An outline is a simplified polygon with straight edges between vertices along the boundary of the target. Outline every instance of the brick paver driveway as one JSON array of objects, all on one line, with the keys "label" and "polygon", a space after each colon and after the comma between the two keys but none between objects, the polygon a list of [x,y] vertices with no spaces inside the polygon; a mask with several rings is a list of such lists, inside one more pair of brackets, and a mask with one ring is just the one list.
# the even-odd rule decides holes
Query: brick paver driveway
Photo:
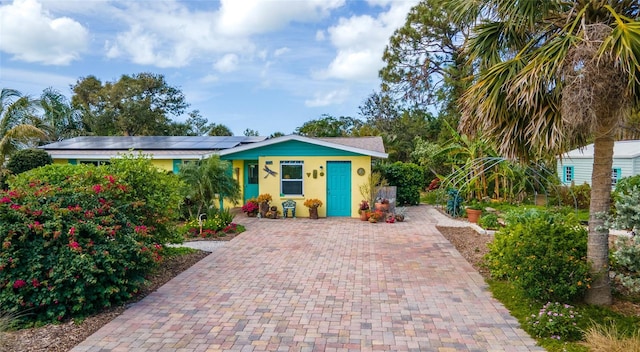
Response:
[{"label": "brick paver driveway", "polygon": [[348,351],[371,350],[414,351],[542,351],[519,327],[501,304],[490,297],[482,278],[435,228],[435,221],[423,206],[409,209],[407,222],[392,224],[372,224],[349,218],[276,220],[239,218],[249,230],[227,244],[138,303],[76,347],[73,351]]}]

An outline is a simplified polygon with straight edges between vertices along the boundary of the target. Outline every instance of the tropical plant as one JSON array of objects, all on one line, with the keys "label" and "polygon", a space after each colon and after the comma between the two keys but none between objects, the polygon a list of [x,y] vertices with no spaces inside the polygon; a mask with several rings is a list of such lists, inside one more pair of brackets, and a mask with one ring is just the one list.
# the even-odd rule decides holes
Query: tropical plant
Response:
[{"label": "tropical plant", "polygon": [[[240,192],[238,183],[228,171],[231,167],[229,162],[221,160],[218,156],[213,156],[194,162],[184,164],[180,169],[178,175],[181,180],[190,186],[188,197],[192,203],[196,204],[196,215],[205,212],[210,208],[215,207],[215,200],[220,201],[225,198],[234,203],[238,201],[240,197]],[[190,217],[194,216],[190,209]]]},{"label": "tropical plant", "polygon": [[446,209],[448,214],[455,218],[461,215],[461,210],[462,198],[457,190],[453,189],[449,189],[447,192],[448,196]]},{"label": "tropical plant", "polygon": [[542,155],[558,155],[576,145],[583,145],[593,139],[595,152],[592,174],[588,256],[594,281],[586,297],[587,302],[597,304],[610,304],[612,300],[608,271],[608,232],[600,215],[608,212],[610,202],[613,147],[617,126],[640,108],[640,7],[637,1],[622,0],[604,1],[525,1],[491,0],[487,1],[449,0],[452,12],[461,23],[475,23],[465,49],[477,70],[461,100],[461,129],[473,133],[480,131],[486,137],[497,141],[500,153],[509,157],[519,157],[524,160]]},{"label": "tropical plant", "polygon": [[359,191],[362,196],[370,205],[375,203],[377,192],[383,187],[387,186],[388,182],[383,177],[380,172],[371,172],[364,182],[359,187]]},{"label": "tropical plant", "polygon": [[4,88],[0,91],[0,169],[1,169],[7,157],[23,147],[35,145],[39,141],[47,138],[46,132],[36,126],[41,124],[36,114],[38,106],[38,101],[22,94],[16,90]]},{"label": "tropical plant", "polygon": [[58,91],[52,88],[48,88],[43,91],[39,101],[43,113],[42,120],[46,126],[43,128],[49,136],[49,139],[57,141],[69,138],[87,134],[81,116],[80,111],[74,108],[66,97]]}]

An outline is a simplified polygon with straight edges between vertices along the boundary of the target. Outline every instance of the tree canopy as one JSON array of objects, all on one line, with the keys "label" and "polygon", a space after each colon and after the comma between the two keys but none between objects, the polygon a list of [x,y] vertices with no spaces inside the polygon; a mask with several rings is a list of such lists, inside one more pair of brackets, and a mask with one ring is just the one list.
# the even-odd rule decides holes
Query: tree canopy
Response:
[{"label": "tree canopy", "polygon": [[163,75],[148,73],[140,73],[132,75],[122,75],[118,81],[103,83],[94,76],[88,76],[80,79],[72,87],[73,92],[72,105],[81,111],[83,123],[89,132],[98,135],[122,135],[126,136],[147,135],[168,135],[171,118],[180,116],[188,106],[182,93],[179,89],[168,84]]}]

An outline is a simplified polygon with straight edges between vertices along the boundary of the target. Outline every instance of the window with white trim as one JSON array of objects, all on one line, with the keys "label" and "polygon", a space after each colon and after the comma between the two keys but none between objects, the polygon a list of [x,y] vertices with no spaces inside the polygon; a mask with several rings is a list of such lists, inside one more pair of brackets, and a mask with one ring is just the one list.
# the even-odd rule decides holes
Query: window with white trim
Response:
[{"label": "window with white trim", "polygon": [[281,194],[286,196],[303,195],[303,161],[281,161],[280,164],[281,186]]},{"label": "window with white trim", "polygon": [[612,186],[614,186],[615,187],[618,181],[621,177],[621,169],[619,168],[613,168],[612,171]]}]

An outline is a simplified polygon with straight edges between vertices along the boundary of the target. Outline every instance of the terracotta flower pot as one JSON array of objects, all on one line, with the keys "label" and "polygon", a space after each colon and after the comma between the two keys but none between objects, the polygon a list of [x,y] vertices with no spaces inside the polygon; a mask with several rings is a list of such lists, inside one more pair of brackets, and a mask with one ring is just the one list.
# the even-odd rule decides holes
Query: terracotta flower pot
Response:
[{"label": "terracotta flower pot", "polygon": [[481,210],[473,209],[466,209],[467,217],[469,222],[475,223],[477,224],[482,212]]},{"label": "terracotta flower pot", "polygon": [[368,212],[363,210],[363,211],[360,212],[360,220],[365,221],[367,221],[369,217],[368,214]]}]

